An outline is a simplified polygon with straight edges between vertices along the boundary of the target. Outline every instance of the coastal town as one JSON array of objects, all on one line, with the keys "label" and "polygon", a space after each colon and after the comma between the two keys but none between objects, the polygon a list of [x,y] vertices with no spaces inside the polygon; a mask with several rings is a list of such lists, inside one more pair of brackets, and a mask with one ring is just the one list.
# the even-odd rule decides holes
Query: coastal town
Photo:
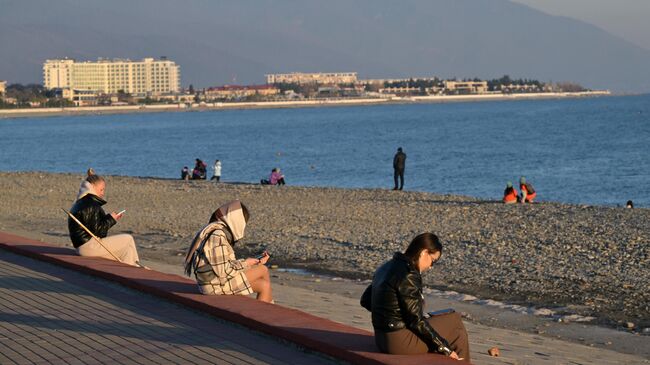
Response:
[{"label": "coastal town", "polygon": [[318,72],[310,73],[296,72],[264,75],[264,83],[245,85],[230,84],[199,88],[190,85],[186,88],[181,86],[181,66],[165,57],[136,60],[125,59],[99,59],[95,61],[78,61],[71,59],[51,59],[43,62],[43,84],[13,84],[9,81],[0,81],[0,109],[10,112],[25,109],[31,111],[53,108],[73,110],[80,107],[135,107],[192,108],[246,105],[252,103],[257,106],[281,106],[285,105],[336,104],[421,101],[483,99],[496,99],[510,97],[546,97],[602,95],[610,92],[589,90],[578,84],[569,82],[553,83],[530,79],[513,79],[507,75],[493,80],[469,79],[445,79],[437,77],[418,77],[383,79],[360,79],[357,72]]}]

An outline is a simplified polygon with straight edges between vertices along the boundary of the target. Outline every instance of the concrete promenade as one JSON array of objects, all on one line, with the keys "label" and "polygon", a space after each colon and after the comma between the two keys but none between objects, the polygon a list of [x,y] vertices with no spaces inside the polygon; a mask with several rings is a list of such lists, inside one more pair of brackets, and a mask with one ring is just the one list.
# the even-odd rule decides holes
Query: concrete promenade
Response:
[{"label": "concrete promenade", "polygon": [[[192,309],[221,320],[243,326],[252,333],[261,333],[304,349],[348,363],[374,365],[459,364],[459,362],[438,354],[407,355],[391,355],[379,353],[374,344],[372,332],[350,326],[279,305],[264,303],[248,297],[238,296],[206,296],[199,293],[193,280],[152,270],[146,270],[105,259],[79,256],[71,249],[58,247],[0,231],[0,251],[7,251],[38,260],[39,264],[31,269],[40,268],[40,261],[73,270],[87,279],[103,279],[157,297],[159,301],[153,300],[145,308],[155,307],[159,303],[175,303],[185,309]],[[191,346],[205,346],[205,337],[212,338],[211,333],[200,327],[197,334],[204,334],[199,341],[182,333],[177,338],[186,339],[182,343]],[[310,358],[306,361],[281,354],[270,358],[281,359],[290,364],[314,364]],[[106,284],[96,282],[85,287],[101,293]],[[47,315],[47,311],[40,311],[37,319],[47,324],[54,318],[42,317]],[[176,314],[163,311],[158,320],[163,318],[176,319]],[[258,340],[251,340],[253,346],[244,348],[258,348]],[[275,354],[264,349],[258,352],[264,354]],[[118,302],[127,303],[131,302],[118,297]],[[138,303],[141,299],[136,296],[132,300]],[[268,350],[280,349],[277,344]],[[131,360],[127,357],[119,360],[126,362]],[[21,318],[17,317],[14,322],[21,323]],[[192,321],[192,328],[200,321]],[[74,284],[81,286],[83,279]],[[14,337],[10,333],[6,339]],[[32,318],[22,319],[29,322]],[[44,299],[50,303],[53,299]],[[55,300],[55,307],[60,304]],[[210,359],[203,359],[206,364]]]},{"label": "concrete promenade", "polygon": [[308,364],[330,364],[335,362],[324,357],[306,353],[293,345],[276,341],[272,338],[124,287],[53,265],[10,253],[0,249],[0,364],[38,364],[43,363],[66,364]]},{"label": "concrete promenade", "polygon": [[[277,305],[270,305],[247,298],[201,296],[192,282],[179,276],[159,272],[175,273],[179,267],[156,266],[159,271],[137,269],[107,260],[78,257],[69,249],[46,245],[36,241],[0,232],[0,364],[63,363],[129,363],[320,364],[342,361],[363,364],[444,364],[459,363],[437,355],[401,356],[378,354],[372,343],[368,313],[358,305],[358,293],[351,298],[306,288],[275,286]],[[592,347],[552,338],[466,322],[475,364],[650,364],[647,358],[615,352],[602,346]],[[487,356],[486,349],[498,345],[502,356],[497,358]],[[628,339],[643,344],[647,341],[627,335]],[[39,261],[9,252],[11,251],[35,258]],[[352,290],[361,292],[363,286]],[[305,348],[314,351],[306,354]]]}]

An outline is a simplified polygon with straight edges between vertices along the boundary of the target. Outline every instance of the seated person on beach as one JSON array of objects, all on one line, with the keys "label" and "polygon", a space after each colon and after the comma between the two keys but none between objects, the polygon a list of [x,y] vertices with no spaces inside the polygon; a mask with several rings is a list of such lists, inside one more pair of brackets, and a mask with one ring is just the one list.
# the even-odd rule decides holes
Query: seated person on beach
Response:
[{"label": "seated person on beach", "polygon": [[526,179],[523,175],[520,179],[520,189],[521,193],[520,200],[518,200],[522,203],[533,203],[533,202],[536,197],[536,192],[531,183],[526,181]]},{"label": "seated person on beach", "polygon": [[70,211],[78,220],[96,236],[100,238],[102,243],[98,242],[89,234],[72,218],[68,216],[68,226],[70,238],[79,256],[100,257],[114,260],[113,254],[122,262],[135,266],[139,266],[139,257],[135,245],[133,237],[127,234],[120,234],[107,237],[108,230],[122,218],[122,214],[112,213],[106,214],[102,208],[106,201],[104,200],[106,184],[104,178],[89,170],[89,175],[82,183],[77,198]]},{"label": "seated person on beach", "polygon": [[626,208],[631,209],[635,208],[634,207],[633,201],[632,200],[628,200],[626,204]]},{"label": "seated person on beach", "polygon": [[257,299],[266,302],[273,302],[269,271],[265,265],[269,258],[268,253],[264,253],[261,258],[236,259],[233,247],[237,241],[243,238],[246,225],[249,218],[249,211],[240,201],[236,200],[219,207],[210,217],[209,223],[198,232],[188,250],[185,261],[185,272],[189,277],[193,273],[202,294],[215,295],[248,295],[257,292]]},{"label": "seated person on beach", "polygon": [[189,180],[190,177],[189,168],[186,166],[185,165],[181,171],[181,179],[184,180]]},{"label": "seated person on beach", "polygon": [[513,204],[518,202],[519,200],[518,192],[517,191],[513,186],[512,182],[508,181],[506,187],[504,191],[503,202],[506,204]]},{"label": "seated person on beach", "polygon": [[285,182],[284,175],[281,174],[279,168],[274,168],[271,172],[271,174],[268,181],[264,179],[260,181],[262,185],[285,185]]},{"label": "seated person on beach", "polygon": [[192,172],[192,179],[195,180],[202,180],[206,179],[207,173],[207,165],[201,160],[197,158],[196,161],[195,166]]},{"label": "seated person on beach", "polygon": [[391,354],[410,355],[431,352],[444,354],[452,358],[470,360],[468,337],[459,314],[452,311],[447,313],[426,318],[423,313],[424,301],[422,291],[422,274],[431,267],[442,255],[442,244],[434,233],[423,233],[414,238],[404,253],[396,252],[392,259],[380,266],[375,273],[371,285],[366,289],[361,298],[361,305],[372,313],[372,322],[375,334],[375,343],[382,352]]}]

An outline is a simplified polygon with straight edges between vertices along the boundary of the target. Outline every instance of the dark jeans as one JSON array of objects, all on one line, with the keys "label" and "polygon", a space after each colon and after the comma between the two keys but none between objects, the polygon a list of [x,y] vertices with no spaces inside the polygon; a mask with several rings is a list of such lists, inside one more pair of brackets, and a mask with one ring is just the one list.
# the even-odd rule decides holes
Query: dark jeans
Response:
[{"label": "dark jeans", "polygon": [[394,189],[397,190],[398,188],[398,177],[399,179],[400,184],[399,186],[399,190],[401,190],[403,189],[404,181],[404,170],[395,169],[394,172],[394,182],[395,184]]}]

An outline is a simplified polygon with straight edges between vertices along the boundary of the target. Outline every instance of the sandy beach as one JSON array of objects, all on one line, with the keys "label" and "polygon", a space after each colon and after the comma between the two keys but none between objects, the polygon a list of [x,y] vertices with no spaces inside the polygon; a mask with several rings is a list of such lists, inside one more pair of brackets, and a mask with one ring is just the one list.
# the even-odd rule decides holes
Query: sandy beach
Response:
[{"label": "sandy beach", "polygon": [[[168,268],[179,267],[187,246],[196,231],[206,223],[209,216],[220,204],[232,199],[240,199],[249,206],[252,216],[244,241],[236,248],[241,256],[267,250],[272,254],[272,263],[282,268],[299,268],[336,277],[337,295],[355,300],[376,267],[406,246],[412,237],[424,231],[432,231],[439,235],[444,245],[443,259],[425,278],[429,296],[466,308],[467,318],[480,323],[542,334],[553,333],[554,326],[576,326],[565,338],[607,344],[647,357],[646,348],[650,323],[648,254],[650,239],[650,210],[568,205],[553,203],[507,206],[495,201],[487,201],[466,197],[416,192],[396,192],[378,189],[349,189],[263,186],[108,176],[106,211],[128,210],[125,216],[110,233],[133,233],[143,260]],[[60,208],[70,208],[83,175],[39,173],[4,173],[0,174],[0,229],[63,245],[69,245],[65,215]],[[289,272],[276,271],[278,285],[293,285],[306,279]],[[527,307],[526,320],[503,314]],[[615,329],[602,336],[593,325],[602,325]],[[638,334],[630,347],[630,337],[616,338],[612,333]],[[511,307],[487,305],[485,299],[505,302]],[[309,284],[331,281],[310,276]]]}]

